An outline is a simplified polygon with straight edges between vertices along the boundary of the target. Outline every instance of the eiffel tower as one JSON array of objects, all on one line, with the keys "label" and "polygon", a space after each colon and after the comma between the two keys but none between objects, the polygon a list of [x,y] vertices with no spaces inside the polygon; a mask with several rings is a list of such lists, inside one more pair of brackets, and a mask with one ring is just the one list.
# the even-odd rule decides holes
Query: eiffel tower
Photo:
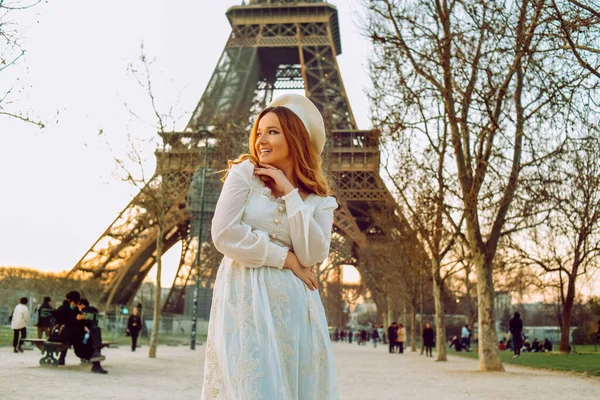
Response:
[{"label": "eiffel tower", "polygon": [[[219,257],[203,257],[202,269],[194,268],[194,257],[199,248],[198,236],[190,226],[198,214],[193,215],[187,191],[194,180],[198,184],[198,171],[203,165],[202,132],[208,132],[219,141],[217,146],[219,156],[208,167],[215,169],[223,168],[227,159],[243,152],[248,134],[249,122],[271,99],[275,90],[303,90],[322,112],[326,123],[328,141],[325,152],[326,168],[332,181],[340,207],[335,213],[334,235],[346,245],[339,263],[356,265],[368,287],[376,283],[359,256],[361,249],[387,235],[373,217],[374,213],[394,215],[395,203],[379,175],[380,154],[377,130],[358,130],[344,87],[336,59],[342,52],[337,7],[323,1],[275,0],[250,0],[248,4],[232,7],[226,12],[232,31],[205,91],[183,132],[161,133],[168,146],[157,153],[157,171],[152,181],[128,205],[75,266],[71,273],[102,281],[105,287],[102,300],[106,310],[116,304],[129,304],[156,260],[157,221],[147,209],[147,193],[167,184],[175,195],[167,206],[163,243],[165,251],[181,240],[182,249],[178,271],[169,294],[163,306],[163,311],[183,313],[186,290],[199,272],[202,286],[209,289],[217,270]],[[206,180],[207,204],[203,221],[210,221],[220,186],[218,179]],[[400,215],[397,225],[402,234],[412,235]],[[211,236],[206,222],[202,236],[206,242]]]}]

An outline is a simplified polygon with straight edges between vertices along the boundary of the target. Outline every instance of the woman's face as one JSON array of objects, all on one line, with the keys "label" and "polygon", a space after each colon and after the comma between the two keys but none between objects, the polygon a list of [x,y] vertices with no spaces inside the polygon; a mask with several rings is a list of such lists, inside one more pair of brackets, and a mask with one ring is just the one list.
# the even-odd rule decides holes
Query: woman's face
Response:
[{"label": "woman's face", "polygon": [[265,163],[281,169],[288,164],[292,163],[288,144],[282,129],[279,119],[275,113],[269,112],[260,119],[257,131],[257,138],[255,144],[255,149],[261,163]]}]

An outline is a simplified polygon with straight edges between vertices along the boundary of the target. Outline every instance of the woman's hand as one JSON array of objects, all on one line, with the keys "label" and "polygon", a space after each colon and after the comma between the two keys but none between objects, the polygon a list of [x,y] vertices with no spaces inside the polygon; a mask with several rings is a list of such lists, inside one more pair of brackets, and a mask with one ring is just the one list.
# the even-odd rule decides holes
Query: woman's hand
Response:
[{"label": "woman's hand", "polygon": [[285,261],[284,266],[289,269],[300,279],[306,284],[311,291],[318,288],[318,282],[315,274],[312,269],[303,267],[298,260],[296,255],[292,252],[288,251],[288,254]]},{"label": "woman's hand", "polygon": [[253,172],[257,175],[264,181],[264,178],[270,178],[273,182],[273,189],[285,195],[286,195],[295,189],[286,176],[282,171],[271,165],[263,163],[259,163],[260,167],[255,167]]}]

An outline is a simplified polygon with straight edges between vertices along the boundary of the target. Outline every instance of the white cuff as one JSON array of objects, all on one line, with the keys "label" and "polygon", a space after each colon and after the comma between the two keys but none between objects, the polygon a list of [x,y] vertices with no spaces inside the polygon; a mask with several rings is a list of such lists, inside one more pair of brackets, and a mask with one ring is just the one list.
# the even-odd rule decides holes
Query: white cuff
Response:
[{"label": "white cuff", "polygon": [[285,201],[287,214],[288,218],[292,216],[298,212],[302,208],[304,204],[302,199],[297,188],[295,189],[281,198]]},{"label": "white cuff", "polygon": [[268,245],[267,257],[265,263],[266,266],[273,267],[280,269],[284,268],[284,264],[287,257],[288,248],[280,246],[270,241]]}]

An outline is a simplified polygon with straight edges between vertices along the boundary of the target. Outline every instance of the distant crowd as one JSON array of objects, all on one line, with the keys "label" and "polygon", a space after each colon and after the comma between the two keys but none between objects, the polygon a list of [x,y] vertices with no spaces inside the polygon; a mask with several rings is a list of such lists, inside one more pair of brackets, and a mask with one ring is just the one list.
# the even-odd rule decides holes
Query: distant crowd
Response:
[{"label": "distant crowd", "polygon": [[[406,330],[402,323],[393,322],[384,333],[382,325],[373,325],[370,332],[365,329],[354,330],[350,329],[342,330],[335,329],[331,336],[334,342],[344,342],[351,343],[355,342],[359,345],[365,345],[370,342],[376,348],[379,342],[387,343],[389,347],[389,353],[403,353],[407,336]],[[547,352],[553,352],[553,342],[548,337],[541,341],[535,337],[532,342],[523,334],[523,322],[517,311],[509,323],[509,338],[502,337],[498,343],[498,349],[502,351],[512,350],[515,358],[519,358],[522,352],[536,353]],[[468,323],[461,327],[460,335],[455,335],[448,343],[450,348],[458,352],[463,351],[471,351],[471,345],[473,332]],[[421,336],[422,340],[421,355],[425,352],[427,356],[432,356],[432,350],[435,346],[435,333],[430,323],[426,323]],[[597,343],[600,343],[600,322],[598,320]]]},{"label": "distant crowd", "polygon": [[[354,330],[350,329],[342,330],[335,329],[332,335],[333,342],[346,342],[350,344],[354,341],[359,345],[367,345],[370,341],[375,349],[380,341],[389,345],[389,353],[394,353],[403,354],[407,337],[406,329],[402,323],[393,322],[388,328],[386,332],[384,332],[382,325],[373,325],[369,333],[366,329]],[[432,357],[432,350],[435,345],[435,333],[430,323],[426,323],[422,333],[422,345],[421,354],[426,351],[426,355]]]}]

